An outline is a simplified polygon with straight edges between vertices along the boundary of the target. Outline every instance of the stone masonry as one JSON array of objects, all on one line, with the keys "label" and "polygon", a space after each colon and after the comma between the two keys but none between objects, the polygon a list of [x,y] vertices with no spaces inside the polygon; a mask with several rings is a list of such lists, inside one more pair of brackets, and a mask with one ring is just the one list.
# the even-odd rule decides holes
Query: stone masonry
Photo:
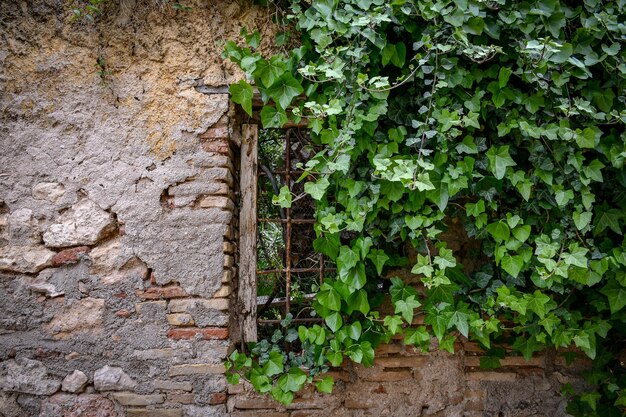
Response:
[{"label": "stone masonry", "polygon": [[223,360],[238,341],[235,298],[239,260],[237,250],[238,119],[228,96],[228,85],[241,79],[242,73],[219,56],[225,39],[238,39],[241,27],[262,31],[261,51],[266,52],[274,30],[268,10],[254,6],[251,0],[185,1],[192,11],[176,11],[163,0],[111,0],[106,3],[106,14],[92,22],[72,19],[71,0],[0,1],[0,417],[172,417],[441,416],[564,416],[565,402],[558,394],[560,384],[573,378],[554,355],[534,358],[529,364],[511,356],[497,373],[478,369],[480,351],[471,343],[459,344],[460,353],[422,355],[395,342],[380,348],[376,367],[365,369],[349,364],[333,371],[338,386],[332,396],[305,391],[287,408],[253,394],[246,385],[226,387]]}]

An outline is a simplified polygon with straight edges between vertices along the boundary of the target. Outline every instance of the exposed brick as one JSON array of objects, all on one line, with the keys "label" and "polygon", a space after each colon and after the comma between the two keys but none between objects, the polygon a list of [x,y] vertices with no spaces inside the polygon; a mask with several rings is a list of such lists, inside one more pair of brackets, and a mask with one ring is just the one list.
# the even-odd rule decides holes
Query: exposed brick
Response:
[{"label": "exposed brick", "polygon": [[188,391],[192,391],[192,384],[189,382],[179,382],[164,380],[156,380],[152,382],[154,388],[162,390],[171,390]]},{"label": "exposed brick", "polygon": [[139,297],[143,299],[157,300],[158,299],[167,299],[184,297],[187,295],[181,287],[177,286],[169,286],[167,287],[151,287],[144,291],[138,290],[135,291],[135,294]]},{"label": "exposed brick", "polygon": [[235,207],[233,201],[229,197],[223,196],[209,196],[204,198],[204,199],[200,201],[200,207],[207,208],[217,208],[224,209],[229,211],[233,211]]},{"label": "exposed brick", "polygon": [[175,326],[193,326],[195,323],[191,315],[187,313],[173,313],[166,316],[168,324]]},{"label": "exposed brick", "polygon": [[163,395],[161,394],[141,395],[129,392],[117,392],[112,394],[112,396],[116,401],[125,406],[144,406],[158,404],[163,403],[165,399]]},{"label": "exposed brick", "polygon": [[[545,367],[545,357],[532,357],[527,362],[523,357],[519,356],[509,356],[499,360],[502,367]],[[476,367],[480,367],[480,356],[465,356],[464,359],[465,366]]]},{"label": "exposed brick", "polygon": [[224,242],[223,245],[223,249],[225,253],[227,253],[231,254],[235,252],[235,244],[234,244],[231,242]]},{"label": "exposed brick", "polygon": [[169,393],[168,392],[167,397],[168,402],[174,403],[185,404],[192,404],[194,401],[195,396],[196,395],[187,393],[185,394]]},{"label": "exposed brick", "polygon": [[223,286],[212,296],[215,298],[225,298],[230,296],[232,292],[232,290],[230,286]]},{"label": "exposed brick", "polygon": [[376,350],[375,349],[376,357],[381,357],[379,356],[384,355],[400,353],[403,349],[402,345],[396,344],[382,344]]},{"label": "exposed brick", "polygon": [[234,264],[234,257],[230,255],[225,255],[224,258],[224,267],[227,268],[232,267]]},{"label": "exposed brick", "polygon": [[268,398],[254,398],[236,397],[232,402],[232,406],[236,409],[244,410],[249,409],[272,409],[277,407],[278,403]]},{"label": "exposed brick", "polygon": [[229,384],[227,388],[228,394],[232,395],[235,394],[240,394],[245,392],[244,384],[240,383],[236,385],[231,385]]},{"label": "exposed brick", "polygon": [[58,253],[52,258],[51,262],[54,267],[58,266],[76,263],[80,260],[80,255],[89,253],[90,249],[88,246],[82,246],[63,250]]},{"label": "exposed brick", "polygon": [[210,374],[221,374],[225,373],[225,367],[221,364],[185,364],[183,365],[174,365],[169,368],[169,376],[171,377],[185,375]]},{"label": "exposed brick", "polygon": [[267,412],[251,411],[235,411],[230,414],[231,417],[289,417],[289,413],[285,412],[277,412],[268,410]]},{"label": "exposed brick", "polygon": [[467,411],[473,411],[480,412],[484,410],[484,403],[481,401],[469,401],[464,404],[464,410]]},{"label": "exposed brick", "polygon": [[207,152],[220,154],[225,155],[229,155],[230,151],[230,147],[228,143],[229,142],[216,140],[207,141],[202,144],[203,150]]},{"label": "exposed brick", "polygon": [[201,328],[203,329],[195,328],[175,328],[169,330],[167,334],[168,338],[176,340],[188,339],[192,339],[198,337],[207,340],[224,340],[228,338],[228,328]]},{"label": "exposed brick", "polygon": [[225,404],[227,400],[228,397],[226,393],[214,393],[210,395],[209,403],[210,405]]},{"label": "exposed brick", "polygon": [[383,382],[392,381],[400,381],[410,379],[412,378],[411,372],[407,370],[401,371],[395,371],[377,372],[370,375],[364,377],[363,379],[367,381]]},{"label": "exposed brick", "polygon": [[229,268],[224,270],[223,278],[222,279],[222,283],[231,283],[233,275],[233,273],[231,269]]},{"label": "exposed brick", "polygon": [[127,409],[127,417],[182,417],[182,410],[178,409],[151,409],[149,410],[145,409]]},{"label": "exposed brick", "polygon": [[171,358],[175,356],[176,352],[173,348],[164,348],[162,349],[134,350],[132,356],[136,358],[147,360],[154,359],[158,359]]},{"label": "exposed brick", "polygon": [[424,356],[399,356],[397,357],[383,357],[375,359],[375,363],[384,367],[385,368],[418,368],[424,365],[428,360],[428,358]]},{"label": "exposed brick", "polygon": [[290,415],[290,417],[324,417],[328,416],[328,411],[312,410],[294,410]]},{"label": "exposed brick", "polygon": [[375,405],[371,403],[366,399],[364,398],[347,398],[344,403],[344,408],[349,409],[365,409],[370,408]]},{"label": "exposed brick", "polygon": [[484,381],[507,382],[513,381],[517,379],[517,374],[510,372],[496,372],[493,371],[489,372],[472,372],[466,373],[466,379],[469,380]]},{"label": "exposed brick", "polygon": [[177,299],[170,301],[169,306],[169,311],[172,313],[189,313],[195,306],[199,304],[208,309],[213,309],[225,311],[229,311],[229,300],[221,298],[222,299]]},{"label": "exposed brick", "polygon": [[205,132],[200,135],[201,140],[202,139],[228,138],[230,136],[228,126],[221,126],[217,127],[213,127],[210,128]]}]

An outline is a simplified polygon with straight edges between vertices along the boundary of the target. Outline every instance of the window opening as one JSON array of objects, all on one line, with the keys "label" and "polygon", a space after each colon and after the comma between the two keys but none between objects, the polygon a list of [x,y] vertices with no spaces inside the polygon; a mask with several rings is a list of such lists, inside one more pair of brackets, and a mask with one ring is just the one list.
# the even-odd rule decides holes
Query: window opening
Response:
[{"label": "window opening", "polygon": [[[293,323],[318,322],[323,320],[315,317],[312,302],[317,289],[323,282],[325,277],[336,270],[334,265],[322,255],[315,252],[312,245],[316,237],[314,228],[315,218],[315,204],[311,197],[304,193],[304,180],[299,181],[304,172],[302,168],[308,159],[315,155],[317,149],[310,139],[307,130],[296,128],[285,129],[260,129],[258,137],[257,204],[256,274],[257,292],[257,319],[260,333],[270,335],[274,326],[291,314]],[[292,203],[290,208],[282,208],[272,202],[272,198],[280,193],[281,188],[287,186],[292,196]]]}]

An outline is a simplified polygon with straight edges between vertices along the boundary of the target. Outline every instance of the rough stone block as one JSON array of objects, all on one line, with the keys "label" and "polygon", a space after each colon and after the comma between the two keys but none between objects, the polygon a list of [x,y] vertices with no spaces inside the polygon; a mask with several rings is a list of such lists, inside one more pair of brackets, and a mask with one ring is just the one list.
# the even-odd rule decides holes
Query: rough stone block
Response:
[{"label": "rough stone block", "polygon": [[181,313],[185,312],[189,313],[198,306],[202,306],[203,308],[227,311],[229,310],[229,299],[176,299],[170,301],[169,306],[169,311],[173,313]]},{"label": "rough stone block", "polygon": [[95,371],[94,376],[94,385],[96,390],[103,391],[114,391],[131,390],[136,387],[137,383],[124,372],[122,368],[108,366],[107,365]]},{"label": "rough stone block", "polygon": [[404,380],[408,380],[412,378],[411,372],[407,370],[405,371],[395,371],[375,372],[369,375],[363,377],[363,380],[368,381],[381,382],[400,381]]},{"label": "rough stone block", "polygon": [[185,364],[183,365],[174,365],[169,368],[169,376],[171,377],[185,375],[212,374],[221,374],[225,373],[225,367],[220,364]]},{"label": "rough stone block", "polygon": [[166,390],[172,390],[185,391],[189,392],[192,391],[192,384],[189,382],[180,382],[165,380],[156,380],[151,383],[155,389]]},{"label": "rough stone block", "polygon": [[138,290],[135,291],[135,294],[139,297],[143,299],[148,299],[152,300],[163,299],[179,298],[187,296],[186,292],[182,288],[178,286],[169,286],[165,287],[150,287],[144,291]]},{"label": "rough stone block", "polygon": [[517,379],[517,374],[512,372],[493,372],[472,372],[466,373],[466,380],[485,381],[508,382],[513,381]]},{"label": "rough stone block", "polygon": [[136,358],[145,360],[158,359],[168,359],[176,356],[176,351],[171,348],[165,348],[161,349],[134,350],[132,356]]},{"label": "rough stone block", "polygon": [[42,182],[37,184],[33,187],[32,194],[33,198],[37,200],[45,200],[54,203],[65,195],[65,190],[63,185],[59,183],[51,182]]},{"label": "rough stone block", "polygon": [[65,339],[73,335],[78,332],[83,332],[97,334],[103,331],[102,327],[104,314],[105,302],[103,299],[89,298],[75,301],[69,306],[65,307],[60,313],[56,315],[46,327],[54,335],[55,339]]},{"label": "rough stone block", "polygon": [[111,395],[116,401],[125,406],[145,406],[163,403],[165,399],[164,395],[160,394],[142,395],[137,394],[129,392],[117,392]]},{"label": "rough stone block", "polygon": [[16,360],[11,359],[0,363],[0,391],[14,392],[37,395],[50,395],[56,392],[61,385],[61,381],[48,376],[47,368],[41,362],[26,358],[19,358]]},{"label": "rough stone block", "polygon": [[406,357],[383,357],[375,359],[375,364],[379,365],[385,368],[418,368],[424,365],[428,361],[428,357],[424,356],[408,356]]},{"label": "rough stone block", "polygon": [[184,394],[176,393],[168,393],[167,396],[167,401],[171,403],[188,404],[192,404],[194,401],[195,395],[193,394],[188,393]]},{"label": "rough stone block", "polygon": [[171,314],[167,314],[166,318],[169,325],[176,326],[193,326],[195,323],[192,316],[187,313],[173,313]]},{"label": "rough stone block", "polygon": [[153,315],[157,312],[164,312],[167,307],[167,301],[161,300],[159,301],[151,301],[143,302],[135,304],[135,308],[138,314],[142,315],[144,314]]},{"label": "rough stone block", "polygon": [[223,196],[209,196],[200,201],[200,207],[207,208],[211,208],[211,207],[223,209],[229,211],[234,211],[235,207],[233,201],[229,197]]},{"label": "rough stone block", "polygon": [[0,248],[0,271],[8,271],[22,273],[35,273],[50,265],[56,253],[42,246],[30,247],[32,246],[6,246]]},{"label": "rough stone block", "polygon": [[113,226],[113,219],[111,215],[102,209],[95,203],[88,199],[83,199],[61,215],[56,224],[52,224],[43,235],[43,239],[46,246],[53,247],[62,247],[86,245],[91,245],[97,242],[106,231],[108,229]]},{"label": "rough stone block", "polygon": [[74,372],[68,375],[63,379],[62,384],[62,390],[72,393],[77,393],[83,391],[88,382],[88,378],[83,372],[79,370],[75,370]]},{"label": "rough stone block", "polygon": [[232,288],[229,286],[222,286],[214,295],[213,297],[216,298],[225,298],[229,297],[232,293]]},{"label": "rough stone block", "polygon": [[228,126],[220,126],[216,127],[212,127],[202,134],[199,136],[203,139],[227,138],[230,136]]},{"label": "rough stone block", "polygon": [[183,417],[182,410],[178,409],[127,409],[127,417]]}]

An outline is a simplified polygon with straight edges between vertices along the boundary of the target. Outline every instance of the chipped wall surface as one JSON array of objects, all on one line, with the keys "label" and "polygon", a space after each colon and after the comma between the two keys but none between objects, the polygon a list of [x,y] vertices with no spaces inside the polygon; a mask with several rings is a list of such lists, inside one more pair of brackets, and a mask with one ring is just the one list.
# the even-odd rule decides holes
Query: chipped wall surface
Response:
[{"label": "chipped wall surface", "polygon": [[235,67],[219,58],[224,40],[237,38],[241,27],[261,29],[267,42],[273,29],[267,12],[244,0],[189,0],[190,12],[175,11],[157,0],[120,0],[107,2],[105,16],[93,22],[72,21],[68,0],[0,1],[0,416],[128,417],[291,416],[563,416],[564,401],[557,395],[559,384],[571,377],[552,360],[535,358],[529,366],[513,358],[501,373],[478,372],[476,352],[463,345],[461,355],[419,355],[398,344],[382,347],[377,365],[371,369],[349,366],[334,373],[338,381],[336,393],[324,396],[305,390],[289,409],[249,393],[243,385],[227,389],[222,362],[236,338],[234,294],[237,274],[237,144],[238,135],[226,87],[242,76]]},{"label": "chipped wall surface", "polygon": [[230,109],[227,86],[241,75],[219,57],[224,40],[238,37],[241,26],[268,28],[266,12],[244,1],[191,1],[192,12],[177,12],[154,1],[110,1],[101,20],[71,22],[70,2],[58,0],[0,1],[0,416],[141,416],[224,415],[226,396],[222,362],[228,349],[230,281],[233,271],[234,158],[229,145]]}]

